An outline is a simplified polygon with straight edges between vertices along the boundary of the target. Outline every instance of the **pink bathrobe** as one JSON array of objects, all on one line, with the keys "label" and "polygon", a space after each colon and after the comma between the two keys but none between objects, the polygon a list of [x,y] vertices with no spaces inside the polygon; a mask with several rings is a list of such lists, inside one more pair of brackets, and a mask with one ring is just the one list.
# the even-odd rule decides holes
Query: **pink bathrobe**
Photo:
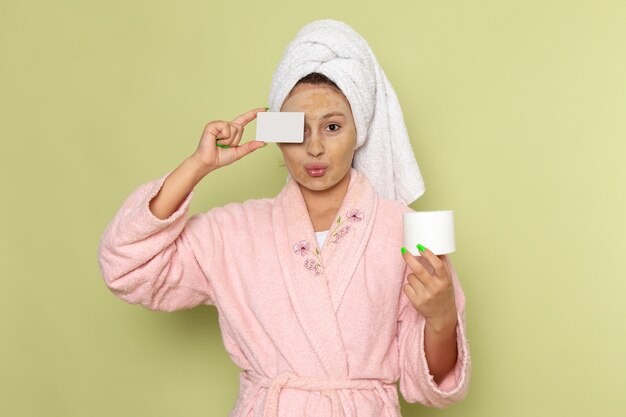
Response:
[{"label": "pink bathrobe", "polygon": [[216,305],[225,348],[232,359],[241,368],[239,397],[229,417],[321,417],[356,416],[360,417],[401,416],[396,381],[405,400],[441,408],[465,398],[469,386],[471,367],[465,320],[465,299],[457,274],[447,255],[446,262],[452,274],[458,313],[457,338],[458,355],[455,367],[438,386],[429,372],[424,347],[424,318],[418,314],[402,290],[410,270],[401,255],[402,237],[402,213],[413,210],[398,201],[383,199],[377,195],[364,175],[351,167],[351,178],[346,196],[322,248],[318,248],[314,230],[298,184],[291,177],[278,196],[230,204],[188,217],[188,208],[193,195],[193,190],[168,220],[157,219],[149,209],[149,202],[158,192],[169,173],[136,189],[126,200],[101,237],[99,248],[99,265],[106,284],[115,296],[129,303],[142,305],[151,310],[172,311],[191,308],[201,304]]}]

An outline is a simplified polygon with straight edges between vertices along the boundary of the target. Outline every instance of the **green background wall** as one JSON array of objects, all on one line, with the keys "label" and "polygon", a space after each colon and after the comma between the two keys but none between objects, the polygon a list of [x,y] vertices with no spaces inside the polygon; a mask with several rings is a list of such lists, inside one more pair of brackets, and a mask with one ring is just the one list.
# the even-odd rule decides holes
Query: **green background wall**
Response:
[{"label": "green background wall", "polygon": [[[173,169],[195,150],[203,127],[209,120],[230,119],[252,108],[266,105],[271,77],[284,50],[302,26],[318,18],[343,19],[366,38],[398,93],[415,153],[425,180],[426,192],[412,207],[417,210],[454,209],[458,250],[452,256],[467,297],[468,333],[474,366],[468,399],[441,411],[401,401],[404,416],[611,416],[623,413],[626,339],[625,277],[620,260],[625,248],[626,176],[626,3],[622,1],[405,1],[397,2],[327,1],[305,2],[119,1],[3,1],[0,5],[0,188],[1,192],[0,241],[0,416],[181,417],[226,416],[235,403],[239,372],[223,349],[215,308],[206,306],[173,313],[154,312],[116,299],[105,287],[97,265],[97,240],[127,195],[138,186]],[[230,166],[209,175],[197,186],[191,215],[228,202],[275,195],[282,187],[286,173],[279,150],[273,144]],[[244,135],[244,140],[254,139],[254,121]]]}]

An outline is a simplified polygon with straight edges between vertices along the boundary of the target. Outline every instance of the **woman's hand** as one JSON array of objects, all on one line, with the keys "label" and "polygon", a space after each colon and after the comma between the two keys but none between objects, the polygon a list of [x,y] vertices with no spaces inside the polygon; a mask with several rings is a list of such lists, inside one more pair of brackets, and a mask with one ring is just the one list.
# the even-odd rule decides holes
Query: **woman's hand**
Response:
[{"label": "woman's hand", "polygon": [[414,256],[410,251],[403,249],[403,258],[414,273],[408,274],[408,283],[403,284],[403,291],[419,314],[424,317],[429,325],[436,329],[445,329],[456,324],[457,318],[454,289],[450,272],[445,262],[444,255],[436,255],[427,248],[418,256]]},{"label": "woman's hand", "polygon": [[220,120],[212,121],[206,124],[198,146],[192,157],[201,163],[206,169],[207,173],[214,170],[232,163],[238,160],[257,149],[266,145],[266,143],[261,141],[251,141],[239,146],[244,130],[244,126],[256,118],[256,114],[261,111],[266,111],[266,108],[255,108],[237,117],[230,122]]}]

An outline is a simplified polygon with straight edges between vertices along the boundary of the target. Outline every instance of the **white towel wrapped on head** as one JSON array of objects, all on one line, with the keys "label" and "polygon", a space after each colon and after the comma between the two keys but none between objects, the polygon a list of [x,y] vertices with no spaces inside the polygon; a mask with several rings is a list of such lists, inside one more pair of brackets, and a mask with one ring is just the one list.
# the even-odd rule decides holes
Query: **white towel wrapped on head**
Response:
[{"label": "white towel wrapped on head", "polygon": [[270,111],[279,111],[286,97],[297,82],[303,77],[313,72],[324,74],[340,88],[350,104],[357,132],[356,149],[353,162],[355,168],[365,174],[378,194],[386,198],[399,200],[408,205],[421,196],[426,189],[411,146],[400,105],[396,94],[369,45],[357,32],[344,22],[331,19],[321,19],[308,24],[299,31],[296,37],[287,47],[273,77],[269,98]]}]

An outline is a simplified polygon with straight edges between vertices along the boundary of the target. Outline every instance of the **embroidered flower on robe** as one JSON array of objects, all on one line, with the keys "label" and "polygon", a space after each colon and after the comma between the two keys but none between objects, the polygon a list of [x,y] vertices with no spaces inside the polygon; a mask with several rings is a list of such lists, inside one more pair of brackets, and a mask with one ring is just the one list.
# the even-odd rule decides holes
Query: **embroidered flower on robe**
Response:
[{"label": "embroidered flower on robe", "polygon": [[304,240],[302,240],[294,245],[293,249],[296,254],[300,254],[301,256],[305,256],[307,251],[309,250],[310,245],[308,241]]},{"label": "embroidered flower on robe", "polygon": [[340,229],[335,235],[336,237],[332,242],[336,244],[338,244],[340,239],[341,239],[348,233],[350,229],[350,225],[346,225]]},{"label": "embroidered flower on robe", "polygon": [[313,259],[311,258],[310,258],[305,261],[305,267],[310,270],[314,271],[315,275],[317,276],[321,274],[321,264]]},{"label": "embroidered flower on robe", "polygon": [[[354,224],[360,222],[364,219],[364,215],[362,211],[358,209],[350,209],[345,214],[343,220],[341,215],[337,217],[335,224],[336,226],[330,234],[331,242],[337,245],[339,244],[341,239],[347,235],[354,226]],[[310,250],[310,243],[306,240],[301,240],[293,246],[294,253],[298,255],[305,256],[309,253],[314,256],[314,258],[308,257],[303,264],[306,269],[314,272],[316,276],[324,273],[319,251],[320,250],[316,247],[314,252]],[[353,224],[346,224],[346,221],[353,223]]]},{"label": "embroidered flower on robe", "polygon": [[351,209],[346,212],[346,217],[342,220],[341,216],[338,217],[336,221],[337,225],[331,234],[331,242],[337,245],[339,244],[341,239],[350,231],[351,227],[350,225],[343,225],[346,220],[353,223],[359,222],[364,219],[364,215],[362,211],[358,209]]},{"label": "embroidered flower on robe", "polygon": [[362,212],[360,210],[356,209],[350,209],[346,214],[347,217],[349,221],[354,222],[358,222],[362,221],[364,217]]},{"label": "embroidered flower on robe", "polygon": [[323,269],[319,255],[319,251],[317,247],[315,248],[315,252],[310,250],[310,244],[307,240],[302,240],[294,245],[293,248],[294,253],[302,256],[306,256],[308,252],[315,256],[317,260],[313,258],[307,258],[304,263],[305,268],[314,272],[316,276],[317,276],[323,273]]}]

